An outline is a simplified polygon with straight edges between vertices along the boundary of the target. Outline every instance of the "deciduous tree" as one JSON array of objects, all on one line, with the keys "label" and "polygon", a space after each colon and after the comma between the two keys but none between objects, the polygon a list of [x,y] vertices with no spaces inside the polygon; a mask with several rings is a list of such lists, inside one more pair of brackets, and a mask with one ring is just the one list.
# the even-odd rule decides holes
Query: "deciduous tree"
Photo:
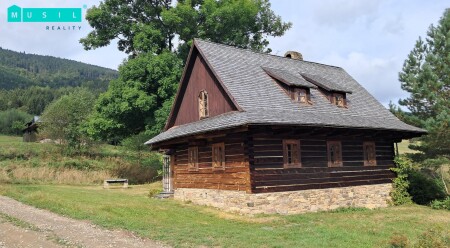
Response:
[{"label": "deciduous tree", "polygon": [[179,0],[174,7],[171,0],[107,0],[88,10],[86,17],[93,29],[87,36],[79,41],[89,50],[108,45],[113,40],[118,39],[118,49],[130,55],[128,59],[119,69],[119,79],[111,81],[108,91],[101,95],[96,105],[94,114],[89,122],[88,132],[95,138],[106,140],[120,140],[130,135],[139,133],[146,130],[148,134],[155,135],[160,132],[169,113],[185,59],[193,38],[200,38],[257,51],[270,52],[268,36],[282,36],[292,23],[286,23],[270,9],[269,0]]}]

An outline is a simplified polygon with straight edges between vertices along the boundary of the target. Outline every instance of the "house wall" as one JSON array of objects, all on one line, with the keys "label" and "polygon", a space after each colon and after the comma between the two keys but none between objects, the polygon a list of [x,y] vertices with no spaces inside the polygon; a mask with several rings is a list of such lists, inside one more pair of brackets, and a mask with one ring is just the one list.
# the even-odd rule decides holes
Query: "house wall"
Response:
[{"label": "house wall", "polygon": [[[259,127],[250,131],[249,159],[250,163],[252,188],[252,193],[274,192],[351,186],[390,183],[396,175],[389,169],[393,166],[394,152],[393,142],[382,135],[374,135],[362,133],[357,130],[350,130],[341,131],[322,129],[313,130],[307,129],[277,128],[277,129]],[[283,139],[300,139],[301,157],[301,167],[285,169],[283,165]],[[343,167],[328,167],[327,142],[332,140],[341,141]],[[363,147],[363,141],[375,141],[377,166],[364,166]]]},{"label": "house wall", "polygon": [[[218,137],[210,138],[198,139],[190,142],[192,146],[198,146],[198,156],[199,160],[198,171],[189,170],[188,165],[188,152],[189,142],[177,146],[173,157],[174,169],[174,189],[181,188],[193,188],[216,189],[225,190],[250,191],[250,177],[248,157],[245,155],[247,152],[247,134],[244,132],[236,132],[238,133],[225,134]],[[225,146],[225,168],[222,170],[212,168],[212,144],[224,142]]]},{"label": "house wall", "polygon": [[198,97],[201,90],[206,90],[208,94],[209,113],[209,117],[211,117],[235,110],[236,109],[228,98],[226,94],[212,73],[208,68],[206,62],[199,56],[197,56],[194,63],[192,70],[190,73],[187,85],[174,123],[175,126],[197,121],[199,120],[199,108]]}]

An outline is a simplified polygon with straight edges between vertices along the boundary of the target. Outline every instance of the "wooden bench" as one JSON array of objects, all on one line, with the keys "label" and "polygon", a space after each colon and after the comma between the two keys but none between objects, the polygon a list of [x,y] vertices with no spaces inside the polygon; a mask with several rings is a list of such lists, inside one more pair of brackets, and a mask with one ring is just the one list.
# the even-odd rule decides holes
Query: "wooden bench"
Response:
[{"label": "wooden bench", "polygon": [[109,184],[114,183],[123,183],[123,188],[128,188],[128,179],[108,179],[104,180],[103,188],[109,188]]}]

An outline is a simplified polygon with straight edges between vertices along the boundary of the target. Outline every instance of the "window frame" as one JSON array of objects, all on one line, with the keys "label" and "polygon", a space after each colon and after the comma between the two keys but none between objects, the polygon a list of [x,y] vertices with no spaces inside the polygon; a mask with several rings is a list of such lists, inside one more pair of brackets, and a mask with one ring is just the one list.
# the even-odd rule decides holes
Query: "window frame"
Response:
[{"label": "window frame", "polygon": [[[202,90],[199,92],[198,99],[198,103],[199,119],[201,119],[209,117],[209,98],[208,94],[206,90]],[[205,99],[206,97],[206,101]]]},{"label": "window frame", "polygon": [[[364,142],[363,143],[363,150],[364,166],[375,166],[377,165],[376,154],[376,146],[374,141],[366,141]],[[370,146],[374,147],[372,149],[373,154],[372,155],[373,157],[373,161],[370,161],[369,154],[367,154],[367,149],[365,148],[369,146]]]},{"label": "window frame", "polygon": [[[333,92],[331,95],[331,103],[339,107],[345,108],[347,106],[346,103],[345,93],[339,93]],[[340,105],[337,101],[338,96],[339,97],[343,98],[342,99]]]},{"label": "window frame", "polygon": [[[222,143],[218,143],[212,144],[212,152],[211,156],[212,162],[212,168],[215,170],[224,170],[225,168],[225,146],[223,142]],[[216,155],[215,149],[221,149],[222,153],[217,155],[220,157],[216,158],[217,154]],[[219,161],[216,160],[221,160]]]},{"label": "window frame", "polygon": [[188,147],[188,170],[191,171],[198,171],[199,167],[198,166],[198,159],[199,161],[198,152],[198,146],[191,146],[193,147]]},{"label": "window frame", "polygon": [[[342,151],[342,146],[341,141],[327,141],[327,151],[328,163],[328,167],[341,167],[343,166]],[[332,158],[332,154],[331,149],[334,145],[338,145],[339,149],[338,157],[333,163]],[[336,154],[335,152],[334,154]]]},{"label": "window frame", "polygon": [[[301,155],[300,140],[296,139],[287,139],[283,140],[283,167],[286,168],[300,168],[302,167],[301,160]],[[293,162],[289,163],[289,149],[287,148],[292,145],[296,145],[297,149],[290,148],[291,152],[292,161]],[[296,152],[297,156],[296,157],[294,152],[294,155],[292,151]]]},{"label": "window frame", "polygon": [[[294,91],[294,101],[301,103],[308,104],[309,98],[308,90],[307,89],[299,88],[295,88]],[[304,93],[304,101],[302,101],[300,97],[300,93]]]}]

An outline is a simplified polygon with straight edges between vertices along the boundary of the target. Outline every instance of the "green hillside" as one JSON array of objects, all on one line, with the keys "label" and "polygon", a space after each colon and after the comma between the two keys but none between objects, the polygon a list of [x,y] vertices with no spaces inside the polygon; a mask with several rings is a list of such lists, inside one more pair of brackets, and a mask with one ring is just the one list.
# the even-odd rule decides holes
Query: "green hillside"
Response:
[{"label": "green hillside", "polygon": [[19,88],[27,88],[33,86],[47,86],[53,88],[57,88],[69,86],[73,87],[86,85],[84,84],[94,85],[99,88],[106,88],[110,80],[117,77],[117,71],[66,59],[39,55],[22,53],[0,48],[0,89],[5,89],[7,90]]}]

